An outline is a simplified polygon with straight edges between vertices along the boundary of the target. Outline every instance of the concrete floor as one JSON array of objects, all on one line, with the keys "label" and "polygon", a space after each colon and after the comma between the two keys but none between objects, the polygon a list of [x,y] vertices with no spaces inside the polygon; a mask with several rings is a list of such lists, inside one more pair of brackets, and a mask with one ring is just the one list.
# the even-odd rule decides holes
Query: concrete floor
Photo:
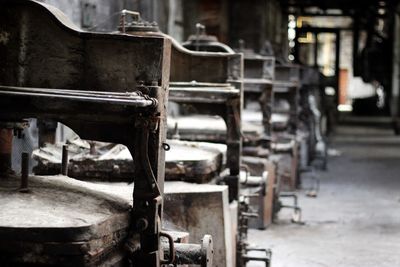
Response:
[{"label": "concrete floor", "polygon": [[[299,190],[300,204],[303,209],[303,215],[304,225],[295,225],[290,223],[290,214],[286,211],[279,214],[278,223],[263,231],[254,230],[250,231],[249,239],[251,243],[255,243],[273,249],[272,267],[314,267],[318,266],[341,267],[393,267],[400,266],[400,137],[393,136],[393,131],[388,127],[384,128],[381,124],[374,126],[340,126],[331,140],[330,148],[334,150],[336,155],[329,158],[329,170],[324,173],[318,173],[321,179],[321,187],[318,197],[314,199],[305,196],[305,190]],[[249,263],[248,266],[264,266],[257,263]],[[308,184],[306,178],[304,187]]]}]

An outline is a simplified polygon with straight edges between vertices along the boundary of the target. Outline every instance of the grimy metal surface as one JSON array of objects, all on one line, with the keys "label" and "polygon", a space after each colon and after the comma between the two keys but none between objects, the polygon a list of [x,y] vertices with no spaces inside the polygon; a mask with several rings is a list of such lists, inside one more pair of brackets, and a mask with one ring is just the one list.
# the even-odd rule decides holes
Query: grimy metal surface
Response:
[{"label": "grimy metal surface", "polygon": [[135,36],[123,34],[106,34],[83,32],[77,29],[57,10],[49,6],[31,1],[1,1],[0,16],[1,34],[0,53],[0,93],[0,121],[17,122],[28,117],[34,117],[59,121],[69,126],[83,138],[125,144],[134,155],[135,174],[132,180],[135,184],[131,217],[131,243],[135,244],[129,253],[136,266],[160,266],[162,259],[160,243],[160,222],[162,218],[162,197],[164,170],[164,153],[162,144],[165,140],[165,104],[168,86],[170,55],[170,41],[162,36],[154,37]]},{"label": "grimy metal surface", "polygon": [[254,54],[250,55],[244,55],[244,85],[245,101],[252,101],[256,100],[260,105],[263,116],[264,133],[267,137],[271,137],[271,125],[272,105],[274,97],[273,90],[272,91],[273,86],[275,67],[275,57],[267,57]]},{"label": "grimy metal surface", "polygon": [[[227,144],[227,167],[232,177],[238,177],[240,169],[241,141],[241,125],[240,120],[243,94],[242,89],[243,66],[242,55],[236,54],[209,52],[197,52],[186,49],[172,38],[171,69],[171,84],[169,100],[182,104],[193,106],[197,114],[217,115],[223,118],[227,127],[227,134],[225,140],[212,140]],[[230,192],[230,200],[238,199],[238,188],[232,184],[231,188],[235,191]],[[235,179],[237,183],[239,179]]]},{"label": "grimy metal surface", "polygon": [[196,35],[190,35],[187,41],[181,44],[182,46],[190,50],[194,51],[217,52],[227,53],[234,54],[235,52],[229,46],[218,41],[217,36],[207,35],[205,26],[197,22],[196,27]]},{"label": "grimy metal surface", "polygon": [[[169,99],[173,101],[194,106],[196,110],[199,114],[208,114],[219,115],[225,120],[227,127],[227,135],[226,140],[220,140],[226,143],[228,148],[227,166],[233,179],[238,177],[240,169],[241,139],[241,123],[240,123],[243,93],[242,89],[243,65],[242,55],[238,54],[203,52],[190,51],[182,46],[175,40],[169,36],[145,27],[146,23],[142,21],[136,14],[133,14],[133,22],[121,28],[129,33],[145,36],[163,36],[168,38],[172,41],[171,58],[171,74],[170,79],[171,83]],[[236,190],[235,188],[231,199],[238,199]],[[202,96],[204,100],[208,97],[209,101],[200,101],[198,96]],[[214,101],[212,106],[208,104],[215,96],[215,100],[221,101]],[[237,91],[232,90],[233,86]]]},{"label": "grimy metal surface", "polygon": [[[262,124],[263,130],[261,135],[247,134],[245,130],[244,147],[243,153],[245,156],[243,160],[252,175],[263,176],[267,170],[268,178],[263,181],[262,189],[258,197],[249,198],[249,202],[252,206],[252,209],[258,209],[259,218],[249,218],[248,223],[250,227],[263,228],[271,224],[274,216],[274,204],[279,201],[279,193],[276,189],[278,184],[275,173],[276,171],[273,162],[268,159],[271,148],[271,136],[272,132],[271,119],[273,108],[274,95],[273,88],[273,82],[275,78],[275,57],[268,56],[264,56],[254,53],[254,51],[241,49],[244,54],[244,83],[245,107],[249,106],[253,103],[258,103],[262,117]],[[250,153],[256,153],[256,157],[249,157]],[[255,189],[251,185],[247,185],[250,191]],[[246,185],[242,186],[246,189]]]},{"label": "grimy metal surface", "polygon": [[282,130],[274,130],[272,134],[274,140],[273,149],[276,154],[284,153],[290,155],[291,162],[289,170],[281,170],[290,173],[290,175],[283,175],[281,181],[283,186],[285,183],[292,192],[300,182],[298,172],[298,165],[299,157],[297,140],[296,139],[298,131],[299,121],[299,92],[301,84],[300,66],[295,64],[289,64],[285,63],[283,64],[277,64],[275,70],[275,75],[276,79],[273,85],[275,104],[279,101],[286,101],[289,105],[289,109],[286,114],[289,118],[288,126]]},{"label": "grimy metal surface", "polygon": [[[111,144],[102,142],[84,141],[76,137],[77,138],[67,140],[69,153],[71,156],[68,166],[68,176],[81,180],[95,182],[127,182],[134,174],[132,159],[128,149],[124,146],[119,144]],[[224,164],[224,155],[226,151],[226,146],[222,144],[176,140],[167,140],[168,145],[172,149],[166,152],[165,167],[165,180],[181,180],[199,183],[207,183],[223,170]],[[60,153],[61,147],[59,144],[54,145],[50,144],[46,144],[46,146],[34,151],[32,157],[39,162],[33,170],[36,175],[55,175],[60,173],[62,156]]]},{"label": "grimy metal surface", "polygon": [[[263,114],[267,118],[263,121],[269,125],[269,117],[271,112],[268,108],[272,106],[267,104],[272,102],[272,82],[274,67],[274,59],[264,57],[256,58],[254,57],[248,58],[246,71],[246,57],[244,57],[244,63],[242,66],[244,72],[242,77],[243,85],[243,90],[246,98],[250,97],[246,93],[246,89],[250,89],[250,96],[254,97],[260,103]],[[249,219],[255,215],[251,213],[247,202],[251,202],[251,198],[247,192],[252,191],[254,196],[259,194],[259,199],[265,198],[265,176],[259,175],[263,177],[256,177],[256,184],[251,185],[252,189],[249,188],[245,189],[237,190],[236,194],[245,200],[239,200],[237,241],[236,254],[236,262],[237,266],[245,266],[249,259],[248,252],[252,250],[247,243],[247,234]],[[216,51],[223,52],[227,55],[234,55],[234,51],[225,45],[217,42],[216,38],[206,35],[204,29],[200,29],[204,32],[198,32],[197,36],[192,37],[185,43],[185,47],[193,50],[202,51]],[[251,260],[264,261],[268,266],[269,262],[269,255]],[[237,188],[250,186],[244,183],[240,183]],[[241,98],[240,108],[242,108],[243,102],[247,99]],[[228,159],[235,154],[227,154]],[[240,159],[240,168],[244,167]],[[262,212],[256,215],[264,216]],[[239,157],[242,158],[241,151]],[[260,249],[260,251],[268,251],[266,250]],[[233,191],[230,187],[230,193]],[[234,183],[229,186],[233,187]],[[210,111],[213,111],[210,107]],[[272,178],[270,181],[274,181]],[[243,136],[242,130],[241,135]]]},{"label": "grimy metal surface", "polygon": [[174,62],[171,66],[171,87],[169,100],[183,104],[192,105],[195,109],[197,114],[217,115],[223,118],[227,127],[226,140],[217,140],[227,144],[227,166],[230,176],[225,180],[229,184],[230,196],[230,200],[237,200],[239,192],[238,189],[238,176],[240,171],[241,159],[241,114],[243,94],[242,89],[243,66],[242,55],[238,54],[203,52],[197,52],[191,51],[183,47],[173,40],[171,60]]},{"label": "grimy metal surface", "polygon": [[[63,176],[29,177],[29,184],[22,185],[18,192],[20,178],[13,176],[0,176],[0,199],[2,207],[0,219],[0,260],[3,266],[54,266],[103,266],[108,262],[125,262],[124,251],[120,249],[124,244],[130,221],[131,200],[121,198],[108,192],[102,192],[93,188],[91,183],[85,183]],[[24,186],[29,186],[29,190],[22,191]]]},{"label": "grimy metal surface", "polygon": [[[226,166],[229,170],[229,175],[221,177],[223,182],[228,185],[230,203],[235,200],[239,202],[240,192],[240,176],[242,143],[241,124],[241,113],[243,102],[243,61],[242,54],[201,52],[190,51],[173,41],[171,61],[175,63],[171,65],[171,82],[178,82],[179,84],[172,83],[169,100],[194,107],[194,113],[199,114],[216,115],[224,119],[226,126],[226,136],[225,140],[211,140],[215,142],[227,143],[227,161]],[[236,240],[236,262],[237,266],[243,266],[242,261],[242,250],[240,246],[242,240]]]},{"label": "grimy metal surface", "polygon": [[295,135],[298,127],[299,90],[301,85],[300,74],[300,66],[293,64],[277,64],[275,70],[275,80],[273,86],[275,102],[282,99],[287,101],[290,105],[290,110],[289,117],[290,115],[288,133]]}]

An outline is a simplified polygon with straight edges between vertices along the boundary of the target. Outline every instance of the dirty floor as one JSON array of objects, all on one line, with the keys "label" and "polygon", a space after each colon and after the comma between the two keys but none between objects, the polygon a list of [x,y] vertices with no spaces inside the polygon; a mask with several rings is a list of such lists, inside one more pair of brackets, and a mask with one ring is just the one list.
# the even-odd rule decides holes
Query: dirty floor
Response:
[{"label": "dirty floor", "polygon": [[[265,231],[251,230],[249,238],[251,243],[255,243],[273,249],[272,267],[315,267],[319,266],[338,267],[393,267],[400,266],[400,137],[396,137],[390,128],[382,124],[373,126],[339,126],[330,141],[331,154],[327,172],[318,173],[321,180],[321,187],[317,198],[307,198],[304,189],[299,191],[300,204],[303,210],[304,225],[295,225],[290,223],[290,213],[286,211],[280,213],[277,224],[273,225]],[[258,263],[249,263],[248,267],[263,266]],[[304,186],[310,181],[305,179]]]}]

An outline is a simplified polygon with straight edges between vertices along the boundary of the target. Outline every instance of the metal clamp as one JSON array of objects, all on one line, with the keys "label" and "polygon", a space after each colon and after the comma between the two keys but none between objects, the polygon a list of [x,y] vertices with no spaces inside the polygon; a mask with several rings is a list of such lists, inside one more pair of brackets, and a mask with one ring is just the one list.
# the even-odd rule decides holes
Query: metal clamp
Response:
[{"label": "metal clamp", "polygon": [[171,235],[168,234],[164,232],[160,232],[160,237],[166,237],[168,240],[169,254],[169,258],[167,259],[161,259],[160,263],[163,264],[173,264],[175,261],[175,254],[174,241]]}]

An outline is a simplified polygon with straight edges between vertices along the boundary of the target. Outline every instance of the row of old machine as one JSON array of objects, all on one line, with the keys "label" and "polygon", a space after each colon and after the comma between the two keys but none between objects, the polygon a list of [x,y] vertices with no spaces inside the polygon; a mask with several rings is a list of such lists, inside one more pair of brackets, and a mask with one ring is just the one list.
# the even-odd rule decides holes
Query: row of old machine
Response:
[{"label": "row of old machine", "polygon": [[[144,22],[136,12],[122,11],[119,32],[111,33],[84,32],[78,29],[56,8],[33,1],[10,1],[2,1],[0,13],[1,30],[0,55],[0,202],[0,261],[3,266],[170,266],[190,265],[211,266],[244,266],[251,261],[270,263],[270,250],[248,245],[247,234],[249,227],[263,229],[273,222],[280,208],[293,208],[293,222],[301,222],[301,212],[294,192],[301,184],[301,172],[312,171],[311,162],[318,160],[325,164],[325,145],[319,129],[318,92],[318,74],[315,70],[277,61],[273,56],[260,55],[242,48],[236,52],[201,31],[182,45],[160,32],[155,25]],[[43,145],[31,155],[23,152],[21,176],[11,171],[12,139],[20,137],[29,123],[28,118],[37,118],[39,122],[39,139]],[[56,130],[54,122],[60,122],[68,126],[77,134],[64,145],[54,143]],[[32,155],[38,162],[33,175],[28,175],[28,160]],[[294,205],[283,205],[280,198],[294,198]]]}]

